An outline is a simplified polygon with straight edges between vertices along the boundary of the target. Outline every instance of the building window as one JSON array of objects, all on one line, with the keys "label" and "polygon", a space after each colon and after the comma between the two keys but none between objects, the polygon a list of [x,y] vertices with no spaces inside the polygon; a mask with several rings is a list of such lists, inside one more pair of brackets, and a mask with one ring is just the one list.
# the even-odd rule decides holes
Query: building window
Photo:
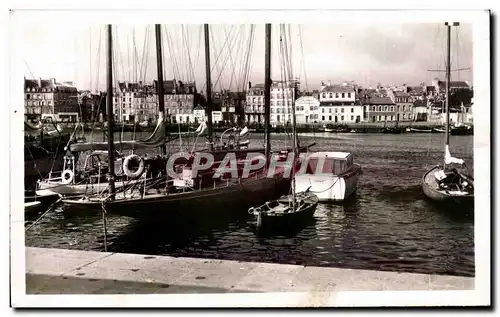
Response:
[{"label": "building window", "polygon": [[390,111],[394,111],[394,106],[391,106],[390,109]]},{"label": "building window", "polygon": [[326,98],[326,93],[322,93],[322,98]]},{"label": "building window", "polygon": [[372,111],[376,111],[376,107],[374,106],[372,106]]},{"label": "building window", "polygon": [[348,98],[351,98],[351,93],[348,93]]},{"label": "building window", "polygon": [[[329,113],[332,113],[332,108],[329,108]],[[336,108],[335,110],[337,110]]]},{"label": "building window", "polygon": [[344,116],[341,116],[341,121],[344,121]]},{"label": "building window", "polygon": [[403,119],[406,119],[406,114],[403,114]]},{"label": "building window", "polygon": [[325,121],[325,116],[322,116],[322,121]]},{"label": "building window", "polygon": [[339,98],[339,94],[337,92],[335,95],[336,98]]},{"label": "building window", "polygon": [[333,98],[333,94],[331,93],[329,93],[329,98]]},{"label": "building window", "polygon": [[351,108],[351,113],[354,113],[354,108]]},{"label": "building window", "polygon": [[345,93],[342,93],[342,98],[345,98]]},{"label": "building window", "polygon": [[397,109],[397,111],[400,111],[400,106],[398,104]]},{"label": "building window", "polygon": [[391,119],[389,120],[393,121],[394,119],[393,120],[394,116],[391,115]]},{"label": "building window", "polygon": [[[325,113],[325,108],[322,108],[322,113]],[[323,118],[323,120],[324,120],[324,119]]]},{"label": "building window", "polygon": [[344,113],[344,108],[341,108],[341,113]]},{"label": "building window", "polygon": [[403,106],[403,111],[406,111],[406,106]]},{"label": "building window", "polygon": [[378,111],[382,111],[382,106],[379,106],[378,109]]},{"label": "building window", "polygon": [[329,121],[332,121],[332,116],[330,114],[329,119]]},{"label": "building window", "polygon": [[354,116],[351,116],[351,121],[355,120],[354,119]]}]

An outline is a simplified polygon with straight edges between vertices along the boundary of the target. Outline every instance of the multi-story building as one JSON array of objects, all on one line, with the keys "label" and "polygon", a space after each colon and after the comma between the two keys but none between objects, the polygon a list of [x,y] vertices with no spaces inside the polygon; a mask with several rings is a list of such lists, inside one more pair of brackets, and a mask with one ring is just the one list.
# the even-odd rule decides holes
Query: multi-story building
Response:
[{"label": "multi-story building", "polygon": [[292,107],[295,102],[296,94],[298,90],[298,86],[299,82],[296,80],[291,81],[273,81],[271,85],[270,108],[270,121],[271,125],[281,125],[293,122],[292,121]]},{"label": "multi-story building", "polygon": [[253,86],[251,82],[249,82],[248,89],[246,93],[246,103],[244,109],[245,121],[248,123],[264,123],[264,84],[257,84]]},{"label": "multi-story building", "polygon": [[[291,122],[292,108],[291,108],[294,103],[297,89],[298,89],[298,81],[294,80],[295,81],[273,81],[271,85],[270,94],[270,123],[273,125],[282,125]],[[246,102],[244,109],[245,118],[247,123],[264,123],[264,84],[258,84],[253,86],[249,82],[249,87],[246,93]]]},{"label": "multi-story building", "polygon": [[[465,89],[471,89],[470,85],[469,85],[468,81],[450,81],[450,93],[452,93],[458,90]],[[435,89],[435,91],[439,94],[444,94],[446,90],[446,82],[444,81],[439,80],[438,78],[434,78],[432,81],[432,85]]]},{"label": "multi-story building", "polygon": [[241,124],[244,120],[244,110],[246,99],[245,92],[235,92],[225,91],[223,93],[223,97],[221,111],[222,111],[223,121],[227,123],[239,123]]},{"label": "multi-story building", "polygon": [[413,114],[412,109],[413,103],[413,99],[410,94],[405,91],[397,90],[388,90],[387,92],[389,97],[395,105],[396,115],[396,121],[409,121],[413,120]]},{"label": "multi-story building", "polygon": [[427,121],[428,116],[429,118],[428,112],[430,108],[428,106],[428,100],[424,99],[425,100],[416,99],[418,100],[415,100],[412,106],[412,117],[413,121]]},{"label": "multi-story building", "polygon": [[344,83],[340,85],[332,85],[330,84],[326,85],[322,83],[322,87],[320,91],[320,97],[319,102],[350,103],[354,103],[356,99],[356,89],[352,84]]},{"label": "multi-story building", "polygon": [[363,106],[357,101],[348,102],[338,101],[324,102],[320,102],[319,109],[319,114],[320,122],[325,123],[358,123],[362,121],[363,115]]},{"label": "multi-story building", "polygon": [[[158,100],[158,88],[156,79],[152,84],[134,83],[123,82],[119,84],[114,95],[114,110],[116,120],[120,122],[128,122],[157,121],[159,111]],[[186,122],[186,120],[192,120],[192,114],[196,101],[200,100],[200,96],[196,93],[196,89],[194,83],[183,83],[182,81],[168,80],[163,83],[165,113],[166,120],[171,122],[174,121]]]},{"label": "multi-story building", "polygon": [[113,109],[116,122],[139,122],[140,118],[137,114],[139,108],[137,104],[140,98],[140,94],[143,92],[139,90],[139,84],[135,83],[124,82],[120,82],[117,88],[114,89],[113,100]]},{"label": "multi-story building", "polygon": [[366,96],[366,98],[361,98],[360,100],[364,107],[363,112],[363,118],[365,118],[370,122],[378,122],[397,121],[397,110],[396,105],[389,97]]},{"label": "multi-story building", "polygon": [[319,92],[319,99],[320,103],[319,108],[319,122],[328,123],[350,123],[359,122],[362,120],[363,108],[357,101],[357,87],[352,83],[345,83],[332,85],[331,82],[325,85],[322,81],[322,86]]},{"label": "multi-story building", "polygon": [[101,98],[103,98],[102,94],[93,94],[88,90],[83,91],[78,91],[78,103],[80,111],[81,119],[84,122],[89,122],[98,121],[103,118],[98,115],[103,112],[101,108],[100,110]]},{"label": "multi-story building", "polygon": [[32,80],[24,78],[25,113],[27,118],[31,120],[38,120],[50,117],[57,121],[70,121],[75,122],[79,120],[78,89],[74,87],[72,82],[57,83],[53,77],[49,80],[36,79]]},{"label": "multi-story building", "polygon": [[[164,81],[164,91],[165,95],[164,99],[165,107],[165,114],[168,121],[185,122],[188,120],[194,120],[191,116],[196,105],[200,103],[200,96],[196,91],[195,83],[185,82],[175,80]],[[157,92],[157,81],[154,81],[154,86]]]},{"label": "multi-story building", "polygon": [[314,97],[310,96],[302,96],[295,101],[295,105],[296,123],[299,124],[304,124],[315,123],[319,122],[319,116],[320,112],[319,107],[320,103],[318,99]]}]

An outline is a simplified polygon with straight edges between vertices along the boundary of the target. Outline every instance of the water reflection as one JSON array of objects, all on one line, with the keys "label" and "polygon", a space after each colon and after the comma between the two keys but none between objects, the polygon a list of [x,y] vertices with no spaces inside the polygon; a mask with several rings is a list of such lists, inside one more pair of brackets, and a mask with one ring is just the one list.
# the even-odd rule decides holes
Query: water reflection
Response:
[{"label": "water reflection", "polygon": [[[310,136],[300,136],[301,145],[316,141],[315,151],[351,151],[363,170],[356,196],[342,204],[318,204],[313,221],[294,232],[259,235],[254,230],[254,218],[244,210],[239,211],[229,207],[226,213],[207,210],[205,214],[135,220],[131,218],[108,215],[109,251],[136,253],[281,263],[429,273],[440,273],[473,276],[475,271],[474,260],[474,230],[473,209],[438,206],[424,197],[421,187],[421,177],[428,167],[442,160],[443,141],[441,135],[414,135],[347,134],[325,138]],[[103,233],[101,213],[58,209],[59,213],[50,213],[26,234],[26,244],[30,246],[53,247],[88,250],[103,250]],[[472,161],[472,137],[465,136],[452,139],[452,153],[468,162]],[[272,140],[274,148],[291,144],[285,135],[273,135]],[[264,142],[263,135],[253,135],[251,146],[262,146]],[[172,150],[180,144],[171,144]],[[183,145],[191,141],[183,139]]]}]

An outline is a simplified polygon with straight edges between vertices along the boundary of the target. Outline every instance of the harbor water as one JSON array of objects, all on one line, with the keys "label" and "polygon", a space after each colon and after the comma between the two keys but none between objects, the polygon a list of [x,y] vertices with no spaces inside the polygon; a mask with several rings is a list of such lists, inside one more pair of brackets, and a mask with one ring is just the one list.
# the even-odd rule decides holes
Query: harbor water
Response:
[{"label": "harbor water", "polygon": [[[442,162],[444,153],[443,135],[438,133],[368,134],[342,133],[312,133],[299,135],[301,145],[316,141],[313,151],[346,151],[354,153],[354,161],[362,166],[363,173],[360,178],[356,196],[342,204],[319,204],[313,221],[294,234],[258,235],[253,227],[254,219],[244,210],[234,210],[234,217],[217,219],[207,204],[206,217],[178,220],[146,221],[123,217],[108,215],[107,230],[108,251],[116,252],[193,257],[349,268],[467,276],[474,276],[474,228],[473,211],[457,207],[451,209],[436,206],[422,194],[421,179],[427,168]],[[87,250],[104,250],[104,237],[101,213],[67,210],[59,206],[55,211],[48,214],[35,226],[26,232],[26,246]],[[468,167],[473,169],[473,136],[450,136],[450,149],[453,156],[465,159]],[[292,146],[286,134],[272,135],[272,147]],[[263,135],[256,134],[251,137],[252,146],[264,145]],[[182,139],[182,148],[192,150],[193,140]],[[181,144],[177,139],[168,150],[173,151]],[[36,219],[36,215],[26,220],[26,226]],[[102,142],[102,136],[94,135],[94,139]],[[130,139],[132,133],[127,133],[122,137]]]}]

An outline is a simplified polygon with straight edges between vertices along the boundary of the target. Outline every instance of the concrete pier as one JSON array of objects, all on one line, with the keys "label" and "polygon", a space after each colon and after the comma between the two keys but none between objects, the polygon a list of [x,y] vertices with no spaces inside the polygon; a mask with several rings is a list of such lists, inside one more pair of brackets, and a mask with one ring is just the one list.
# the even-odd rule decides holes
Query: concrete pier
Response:
[{"label": "concrete pier", "polygon": [[[347,269],[316,267],[262,263],[160,256],[67,250],[26,247],[26,294],[168,294],[191,293],[238,293],[299,292],[310,294],[329,294],[347,291],[379,291],[474,290],[474,278]],[[339,302],[327,302],[334,305]]]}]

